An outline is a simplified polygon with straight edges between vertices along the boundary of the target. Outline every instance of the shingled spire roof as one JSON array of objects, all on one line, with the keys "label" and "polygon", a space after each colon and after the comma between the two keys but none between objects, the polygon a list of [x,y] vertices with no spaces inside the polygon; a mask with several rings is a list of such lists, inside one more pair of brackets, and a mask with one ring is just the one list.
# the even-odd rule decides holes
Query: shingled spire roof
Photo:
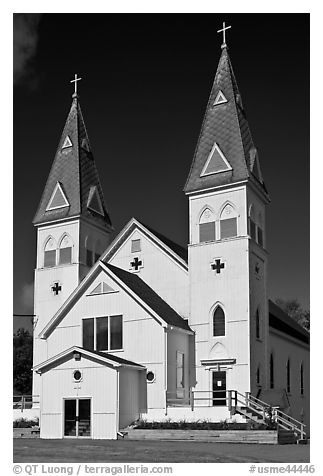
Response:
[{"label": "shingled spire roof", "polygon": [[227,46],[223,45],[220,59],[209,99],[189,175],[184,190],[187,194],[245,180],[250,180],[266,194],[266,189],[262,177],[256,149],[254,145],[249,127],[243,107],[241,97],[230,60]]},{"label": "shingled spire roof", "polygon": [[104,203],[104,198],[89,141],[77,94],[73,94],[73,100],[47,181],[39,206],[33,221],[35,225],[78,216],[86,218],[92,222],[105,228],[111,228],[111,222]]}]

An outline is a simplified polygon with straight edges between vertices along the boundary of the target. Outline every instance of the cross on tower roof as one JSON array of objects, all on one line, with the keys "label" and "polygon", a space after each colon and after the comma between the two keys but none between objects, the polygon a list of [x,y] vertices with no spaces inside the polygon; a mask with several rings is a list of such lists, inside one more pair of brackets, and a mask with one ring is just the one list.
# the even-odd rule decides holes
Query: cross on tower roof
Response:
[{"label": "cross on tower roof", "polygon": [[73,97],[76,97],[77,95],[77,81],[81,80],[83,78],[79,78],[78,79],[77,74],[75,74],[75,79],[70,81],[70,83],[74,83],[74,89],[75,87]]},{"label": "cross on tower roof", "polygon": [[223,28],[217,31],[217,33],[223,32],[223,42],[221,48],[225,48],[227,46],[226,43],[225,32],[226,30],[231,28],[231,26],[226,27],[225,24],[225,22],[223,22]]}]

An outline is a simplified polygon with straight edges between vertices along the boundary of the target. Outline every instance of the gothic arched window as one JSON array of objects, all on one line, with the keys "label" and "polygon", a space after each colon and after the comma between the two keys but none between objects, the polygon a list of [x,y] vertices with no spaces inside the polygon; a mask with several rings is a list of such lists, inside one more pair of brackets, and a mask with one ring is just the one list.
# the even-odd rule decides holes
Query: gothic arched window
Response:
[{"label": "gothic arched window", "polygon": [[199,242],[215,241],[215,220],[213,212],[208,208],[206,208],[201,215],[199,222]]},{"label": "gothic arched window", "polygon": [[231,204],[227,204],[223,209],[221,213],[220,220],[220,233],[221,239],[226,238],[233,237],[237,236],[237,215],[235,210]]},{"label": "gothic arched window", "polygon": [[259,339],[260,339],[260,318],[259,309],[257,309],[256,314],[256,338]]},{"label": "gothic arched window", "polygon": [[95,246],[94,258],[94,262],[98,261],[99,257],[100,259],[101,253],[101,244],[100,240],[97,240]]},{"label": "gothic arched window", "polygon": [[217,306],[213,314],[213,336],[224,336],[225,334],[225,315],[223,309],[219,306]]},{"label": "gothic arched window", "polygon": [[68,235],[64,235],[60,243],[59,250],[59,264],[68,264],[72,262],[72,250],[73,244],[71,239]]},{"label": "gothic arched window", "polygon": [[291,388],[290,371],[290,359],[287,360],[286,369],[286,387],[287,393],[289,393],[291,392]]},{"label": "gothic arched window", "polygon": [[86,265],[89,267],[93,267],[94,257],[93,242],[91,238],[92,237],[87,236],[85,242],[86,263]]},{"label": "gothic arched window", "polygon": [[270,359],[270,388],[273,389],[274,387],[274,362],[273,355],[271,352]]},{"label": "gothic arched window", "polygon": [[256,373],[256,381],[257,385],[260,385],[260,365],[258,365]]},{"label": "gothic arched window", "polygon": [[249,233],[250,237],[256,241],[257,236],[257,232],[256,225],[254,209],[253,205],[251,205],[249,211]]},{"label": "gothic arched window", "polygon": [[56,266],[56,243],[55,241],[51,236],[47,241],[44,248],[44,267],[52,267]]},{"label": "gothic arched window", "polygon": [[257,241],[260,246],[263,246],[263,223],[262,216],[259,212],[257,223],[258,221],[257,226],[258,230],[257,231]]}]

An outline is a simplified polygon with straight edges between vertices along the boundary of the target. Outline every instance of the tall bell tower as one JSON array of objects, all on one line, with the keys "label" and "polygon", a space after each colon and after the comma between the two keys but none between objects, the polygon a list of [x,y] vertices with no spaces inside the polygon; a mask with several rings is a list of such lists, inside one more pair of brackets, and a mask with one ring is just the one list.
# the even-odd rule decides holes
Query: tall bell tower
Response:
[{"label": "tall bell tower", "polygon": [[[34,286],[34,366],[47,359],[47,342],[38,338],[42,330],[77,286],[110,242],[110,235],[113,228],[104,202],[104,198],[81,110],[76,82],[80,79],[75,76],[75,91],[72,98],[72,103],[55,156],[33,223],[37,230],[37,257]],[[33,395],[39,395],[39,376],[34,374],[33,387]]]},{"label": "tall bell tower", "polygon": [[221,398],[225,389],[236,389],[242,393],[251,392],[256,396],[267,383],[268,302],[267,297],[267,260],[265,226],[265,210],[269,197],[262,177],[257,150],[254,145],[224,36],[227,29],[223,24],[223,38],[222,51],[207,106],[189,175],[184,190],[189,199],[189,220],[190,226],[189,243],[190,307],[190,325],[196,336],[196,391],[201,391],[200,397],[213,395],[213,405],[221,407],[225,404]]}]

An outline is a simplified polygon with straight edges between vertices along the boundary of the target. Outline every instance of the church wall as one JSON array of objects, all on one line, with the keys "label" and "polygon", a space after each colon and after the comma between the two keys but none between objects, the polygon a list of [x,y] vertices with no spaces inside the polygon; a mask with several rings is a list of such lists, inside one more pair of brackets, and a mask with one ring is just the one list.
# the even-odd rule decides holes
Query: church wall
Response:
[{"label": "church wall", "polygon": [[[82,318],[116,315],[122,314],[123,318],[123,351],[110,351],[110,353],[143,365],[149,370],[153,371],[155,375],[155,381],[147,387],[147,403],[149,407],[160,408],[165,405],[165,344],[163,327],[153,318],[109,277],[102,271],[93,281],[83,295],[54,330],[47,339],[48,350],[47,359],[74,345],[82,346]],[[119,292],[99,295],[88,295],[102,280]]]},{"label": "church wall", "polygon": [[[310,421],[310,354],[308,345],[286,335],[277,330],[270,328],[269,339],[269,351],[268,360],[271,353],[273,354],[274,366],[274,388],[279,389],[287,389],[287,360],[290,359],[290,374],[291,378],[290,385],[290,392],[288,396],[291,407],[288,413],[297,420],[302,421],[308,426],[305,430],[309,435]],[[301,363],[303,363],[304,375],[304,394],[301,396],[300,385],[300,371]]]},{"label": "church wall", "polygon": [[[153,243],[144,235],[139,230],[135,230],[120,247],[110,260],[111,264],[128,271],[132,269],[130,264],[136,256],[143,262],[143,267],[139,269],[138,276],[142,279],[172,307],[182,316],[188,318],[189,297],[188,296],[188,273],[169,256]],[[131,251],[131,240],[140,239],[141,251],[133,253]]]},{"label": "church wall", "polygon": [[[72,358],[69,359],[43,373],[41,377],[42,389],[40,423],[41,431],[40,438],[62,438],[64,431],[64,398],[73,398],[82,397],[91,398],[91,437],[95,439],[98,438],[105,438],[116,439],[117,423],[117,372],[113,369],[83,357],[82,356],[81,361],[76,361]],[[76,383],[73,378],[73,371],[77,369],[82,372],[82,378],[81,382]]]}]

